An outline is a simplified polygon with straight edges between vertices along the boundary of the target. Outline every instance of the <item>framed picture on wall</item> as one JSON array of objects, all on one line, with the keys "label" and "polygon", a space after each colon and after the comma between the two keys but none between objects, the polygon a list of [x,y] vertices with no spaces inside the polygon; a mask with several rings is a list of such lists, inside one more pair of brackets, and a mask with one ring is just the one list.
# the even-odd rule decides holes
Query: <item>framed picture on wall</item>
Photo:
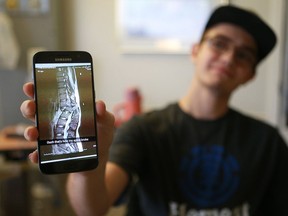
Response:
[{"label": "framed picture on wall", "polygon": [[49,12],[50,8],[50,0],[0,0],[0,8],[10,14],[15,15],[41,15],[46,14]]},{"label": "framed picture on wall", "polygon": [[138,54],[158,54],[188,54],[192,43],[198,40],[202,32],[203,27],[212,9],[219,4],[229,3],[229,1],[211,0],[116,0],[116,17],[117,35],[119,40],[120,48],[123,53]]}]

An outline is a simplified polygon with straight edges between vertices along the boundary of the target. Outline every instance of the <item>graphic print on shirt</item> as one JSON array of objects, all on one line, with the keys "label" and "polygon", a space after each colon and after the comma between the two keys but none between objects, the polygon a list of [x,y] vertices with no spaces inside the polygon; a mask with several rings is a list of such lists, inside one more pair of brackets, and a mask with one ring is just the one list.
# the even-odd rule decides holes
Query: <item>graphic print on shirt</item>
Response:
[{"label": "graphic print on shirt", "polygon": [[213,145],[197,145],[199,146],[192,147],[186,156],[182,160],[180,164],[180,176],[181,176],[179,184],[180,189],[185,198],[192,204],[202,208],[207,208],[223,204],[234,194],[238,187],[239,183],[239,165],[236,159],[232,155],[228,155],[224,150],[223,146]]}]

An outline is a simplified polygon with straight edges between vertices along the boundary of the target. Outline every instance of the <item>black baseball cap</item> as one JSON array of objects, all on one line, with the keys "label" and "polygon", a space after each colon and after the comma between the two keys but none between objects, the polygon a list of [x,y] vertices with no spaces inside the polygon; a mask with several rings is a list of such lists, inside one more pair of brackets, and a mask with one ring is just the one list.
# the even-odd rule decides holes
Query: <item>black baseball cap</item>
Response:
[{"label": "black baseball cap", "polygon": [[258,50],[258,63],[267,56],[274,47],[276,43],[277,38],[274,32],[258,15],[253,12],[239,8],[235,6],[229,5],[224,5],[226,6],[221,6],[215,9],[212,13],[204,29],[204,33],[210,28],[220,23],[230,23],[238,26],[242,28],[250,34],[255,40],[257,44]]}]

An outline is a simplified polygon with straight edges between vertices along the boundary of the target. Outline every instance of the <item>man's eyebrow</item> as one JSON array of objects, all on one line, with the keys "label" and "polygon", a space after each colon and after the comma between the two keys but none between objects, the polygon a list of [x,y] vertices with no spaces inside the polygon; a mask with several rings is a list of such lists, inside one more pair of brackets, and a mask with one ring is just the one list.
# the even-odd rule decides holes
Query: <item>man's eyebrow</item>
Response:
[{"label": "man's eyebrow", "polygon": [[212,38],[222,40],[226,42],[233,42],[233,39],[222,34],[218,34],[220,33],[213,35],[208,36],[210,35],[207,35],[203,38]]}]

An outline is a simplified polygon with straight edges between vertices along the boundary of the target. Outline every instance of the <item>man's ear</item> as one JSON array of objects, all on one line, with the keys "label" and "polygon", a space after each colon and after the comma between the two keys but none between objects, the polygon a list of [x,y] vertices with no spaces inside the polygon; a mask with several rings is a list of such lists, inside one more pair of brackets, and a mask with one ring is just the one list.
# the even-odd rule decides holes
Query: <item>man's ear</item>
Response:
[{"label": "man's ear", "polygon": [[196,43],[197,44],[193,44],[191,48],[191,56],[192,60],[194,60],[198,54],[200,46],[200,44]]},{"label": "man's ear", "polygon": [[256,76],[256,69],[254,69],[252,74],[251,75],[249,79],[249,81],[252,81]]},{"label": "man's ear", "polygon": [[253,70],[251,73],[247,78],[242,84],[242,85],[246,85],[246,84],[251,82],[256,76],[256,72],[254,68],[254,72]]}]

